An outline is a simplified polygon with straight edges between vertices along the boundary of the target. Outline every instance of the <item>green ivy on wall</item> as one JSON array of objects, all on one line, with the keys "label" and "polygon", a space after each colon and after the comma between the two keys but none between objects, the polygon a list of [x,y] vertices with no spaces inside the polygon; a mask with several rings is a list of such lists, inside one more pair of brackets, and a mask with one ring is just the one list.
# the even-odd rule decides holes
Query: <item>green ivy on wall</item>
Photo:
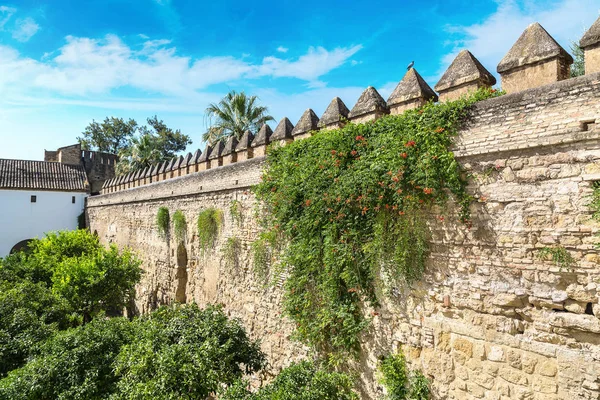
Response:
[{"label": "green ivy on wall", "polygon": [[[267,166],[260,183],[253,189],[268,215],[265,226],[288,244],[283,252],[281,263],[287,270],[284,304],[286,312],[296,323],[298,338],[325,354],[341,356],[359,350],[359,336],[368,325],[361,305],[362,301],[377,307],[376,284],[382,275],[409,283],[421,278],[428,252],[428,232],[425,215],[431,212],[433,205],[443,207],[451,195],[458,206],[460,220],[468,224],[471,197],[466,190],[467,182],[454,155],[448,148],[474,102],[498,95],[492,90],[481,90],[470,97],[447,103],[432,104],[394,116],[386,116],[371,123],[349,124],[341,129],[323,131],[307,139],[270,149],[267,159]],[[256,265],[256,249],[265,256],[267,243],[258,241],[254,256]]]},{"label": "green ivy on wall", "polygon": [[215,243],[223,223],[223,213],[221,210],[214,208],[208,208],[200,213],[197,222],[198,234],[201,250],[205,252],[212,248]]},{"label": "green ivy on wall", "polygon": [[164,207],[160,207],[158,210],[156,220],[158,231],[160,236],[165,237],[167,236],[169,229],[169,221],[170,219],[169,212],[168,208]]},{"label": "green ivy on wall", "polygon": [[177,210],[173,215],[173,229],[176,239],[180,241],[184,240],[187,230],[187,224],[185,216],[181,210]]},{"label": "green ivy on wall", "polygon": [[418,370],[410,372],[406,364],[406,360],[403,354],[398,354],[388,355],[379,362],[378,369],[380,376],[379,382],[387,389],[387,399],[392,400],[426,400],[430,398],[429,380]]}]

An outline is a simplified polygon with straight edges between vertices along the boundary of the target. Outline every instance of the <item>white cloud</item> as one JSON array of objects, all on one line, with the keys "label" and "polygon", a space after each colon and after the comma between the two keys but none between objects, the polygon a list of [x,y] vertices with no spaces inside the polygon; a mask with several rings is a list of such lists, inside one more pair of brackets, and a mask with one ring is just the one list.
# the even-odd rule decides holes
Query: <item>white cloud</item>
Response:
[{"label": "white cloud", "polygon": [[30,40],[38,31],[40,27],[33,18],[28,17],[21,19],[17,19],[15,23],[15,27],[12,32],[12,37],[17,40],[21,42],[26,42]]},{"label": "white cloud", "polygon": [[16,11],[16,9],[11,7],[5,6],[0,6],[0,31],[3,30],[3,29],[6,24],[11,18]]},{"label": "white cloud", "polygon": [[276,50],[279,52],[283,53],[287,53],[289,49],[285,47],[281,46],[279,46]]},{"label": "white cloud", "polygon": [[568,51],[571,41],[578,41],[586,30],[598,17],[600,6],[597,0],[561,0],[557,2],[550,3],[546,0],[498,0],[498,9],[481,23],[477,24],[462,26],[451,25],[446,27],[446,32],[451,35],[451,39],[446,43],[452,46],[452,51],[445,56],[437,77],[432,77],[434,80],[440,76],[461,49],[468,49],[478,58],[489,71],[494,73],[497,65],[528,25],[534,22],[538,22]]},{"label": "white cloud", "polygon": [[55,52],[48,52],[40,61],[20,56],[16,50],[7,46],[0,46],[0,86],[4,91],[25,94],[42,89],[52,93],[70,96],[80,96],[106,94],[117,88],[127,87],[164,95],[189,97],[213,84],[226,83],[241,79],[252,79],[266,76],[295,78],[309,82],[316,82],[331,70],[338,68],[362,47],[339,48],[329,51],[324,48],[310,48],[306,54],[295,60],[267,57],[259,64],[229,56],[207,57],[196,59],[178,54],[175,48],[170,46],[170,40],[145,40],[139,46],[131,47],[115,35],[108,35],[101,39],[66,37],[66,44]]},{"label": "white cloud", "polygon": [[363,47],[360,44],[349,48],[337,48],[330,52],[323,47],[309,48],[308,53],[293,61],[281,59],[273,56],[265,57],[262,64],[257,71],[259,75],[267,75],[277,77],[293,77],[308,81],[312,81],[316,80],[321,76],[345,63],[351,57]]}]

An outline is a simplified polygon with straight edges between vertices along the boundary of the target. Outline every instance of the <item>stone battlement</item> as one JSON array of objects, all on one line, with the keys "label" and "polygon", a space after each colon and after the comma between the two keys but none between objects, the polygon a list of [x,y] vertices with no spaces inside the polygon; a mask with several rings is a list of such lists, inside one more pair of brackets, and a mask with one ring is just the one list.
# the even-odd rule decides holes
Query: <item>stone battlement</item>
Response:
[{"label": "stone battlement", "polygon": [[[542,27],[531,25],[505,59],[501,74],[502,82],[523,83],[523,87],[512,86],[509,94],[476,103],[455,139],[453,150],[462,167],[470,174],[468,192],[475,198],[471,207],[472,229],[459,222],[451,204],[444,220],[433,218],[427,222],[431,233],[431,249],[423,279],[409,287],[402,287],[383,299],[368,331],[363,337],[361,359],[354,365],[363,399],[379,398],[381,391],[375,376],[378,357],[402,349],[410,362],[432,380],[433,399],[534,399],[555,400],[600,398],[600,258],[597,247],[600,224],[592,218],[591,195],[600,175],[600,72],[586,67],[586,76],[562,80],[561,64],[569,60],[556,50]],[[269,142],[288,142],[343,123],[340,114],[353,121],[372,120],[387,112],[397,114],[438,96],[413,69],[409,71],[385,103],[370,87],[351,111],[337,97],[320,119],[309,109],[295,126],[285,120],[273,131],[265,125],[255,136],[248,131],[243,138],[150,168],[149,172],[118,178],[104,187],[102,196],[89,197],[87,211],[91,228],[103,242],[131,247],[140,255],[146,273],[137,289],[136,305],[141,313],[169,302],[223,303],[228,314],[241,320],[252,336],[259,339],[274,371],[308,355],[309,349],[291,339],[295,324],[281,315],[282,285],[264,286],[254,271],[251,247],[261,231],[256,201],[249,188],[259,181],[264,162],[264,149]],[[472,54],[462,51],[436,87],[442,101],[493,83]],[[211,206],[224,212],[223,223],[213,250],[200,250],[196,221],[200,213]],[[160,236],[155,221],[159,206],[181,211],[187,221],[186,237]],[[563,249],[574,261],[567,269],[541,256],[542,249]],[[239,246],[233,264],[221,251],[231,238],[236,238]],[[524,59],[517,55],[533,51],[531,44],[539,40],[547,51]],[[528,75],[543,70],[542,78],[529,80]],[[587,56],[595,44],[582,41]],[[549,70],[554,70],[554,82],[545,81]],[[600,34],[586,34],[593,42]]]},{"label": "stone battlement", "polygon": [[[397,114],[423,105],[428,101],[438,101],[438,96],[415,69],[411,68],[394,90],[386,102],[374,87],[367,87],[350,111],[339,97],[334,98],[320,119],[312,109],[307,109],[295,127],[288,118],[283,118],[273,132],[268,125],[264,125],[256,135],[248,131],[240,139],[230,138],[225,144],[220,143],[213,147],[207,146],[203,152],[198,151],[109,180],[104,183],[101,193],[106,194],[203,171],[265,155],[267,146],[271,143],[284,144],[316,134],[317,130],[341,127],[347,121],[358,123],[371,121],[387,114]],[[532,88],[539,88],[535,95],[554,88],[547,85],[568,79],[573,59],[548,33],[540,24],[534,23],[529,26],[498,65],[497,70],[502,78],[502,88],[509,94]],[[483,87],[490,87],[496,84],[496,79],[467,49],[459,53],[435,86],[440,101],[454,100]],[[600,71],[600,57],[595,53],[600,51],[600,18],[583,37],[581,43],[586,55],[586,75]],[[112,156],[106,160],[108,164],[117,160]],[[507,143],[512,142],[510,137],[504,139]]]}]

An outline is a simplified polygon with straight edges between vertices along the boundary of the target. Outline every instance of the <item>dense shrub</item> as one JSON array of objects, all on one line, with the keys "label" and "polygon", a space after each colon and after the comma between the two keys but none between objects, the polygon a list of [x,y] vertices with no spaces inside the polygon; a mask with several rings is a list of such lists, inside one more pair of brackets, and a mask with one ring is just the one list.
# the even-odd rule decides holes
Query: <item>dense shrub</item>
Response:
[{"label": "dense shrub", "polygon": [[228,319],[220,308],[211,306],[202,310],[196,304],[183,306],[162,307],[148,316],[135,321],[136,329],[135,340],[123,348],[116,364],[116,372],[119,377],[117,399],[203,399],[224,385],[229,385],[241,378],[243,374],[257,371],[265,365],[265,358],[257,343],[250,341],[241,325],[237,321]]},{"label": "dense shrub", "polygon": [[390,355],[381,360],[378,368],[381,375],[380,381],[385,387],[387,391],[387,398],[390,400],[428,400],[430,395],[429,383],[426,377],[419,371],[410,372],[406,364],[406,360],[403,354],[400,353],[395,355]]},{"label": "dense shrub", "polygon": [[[469,98],[437,104],[430,103],[419,109],[407,111],[400,115],[384,117],[371,123],[346,125],[343,129],[321,131],[312,137],[269,150],[266,168],[261,181],[254,189],[266,212],[265,231],[275,231],[287,244],[282,263],[289,273],[286,283],[285,308],[288,315],[296,322],[300,339],[320,351],[332,355],[339,360],[359,349],[359,336],[368,323],[362,312],[361,302],[366,301],[375,307],[378,303],[376,284],[392,280],[409,284],[421,277],[428,252],[428,232],[425,218],[434,205],[443,211],[436,217],[443,219],[444,206],[451,195],[458,206],[457,217],[468,224],[470,199],[466,189],[467,182],[450,148],[452,141],[474,102],[495,95],[490,90],[478,92]],[[259,256],[267,254],[264,243],[257,247]]]},{"label": "dense shrub", "polygon": [[345,374],[318,369],[314,364],[305,361],[290,366],[282,370],[272,382],[254,393],[248,391],[246,383],[239,381],[228,389],[221,399],[226,400],[321,400],[325,399],[338,400],[345,400],[358,399],[356,393],[352,390],[353,384],[352,380]]}]

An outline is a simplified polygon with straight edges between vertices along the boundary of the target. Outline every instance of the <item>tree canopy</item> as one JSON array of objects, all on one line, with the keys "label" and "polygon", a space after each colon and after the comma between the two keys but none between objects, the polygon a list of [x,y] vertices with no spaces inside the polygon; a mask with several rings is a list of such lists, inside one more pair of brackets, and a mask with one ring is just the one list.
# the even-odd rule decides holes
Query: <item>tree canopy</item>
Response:
[{"label": "tree canopy", "polygon": [[259,105],[257,96],[249,96],[242,92],[231,91],[218,103],[212,103],[207,107],[206,112],[209,122],[209,126],[207,131],[203,136],[203,140],[211,145],[222,141],[226,141],[229,137],[234,136],[239,139],[247,129],[254,132],[258,131],[263,124],[274,119],[268,112],[268,108],[264,106]]},{"label": "tree canopy", "polygon": [[119,155],[120,159],[117,165],[117,173],[121,174],[146,167],[172,158],[178,153],[184,151],[192,142],[189,136],[184,134],[179,130],[173,130],[155,115],[146,120],[147,125],[139,125],[133,118],[126,121],[122,118],[108,117],[101,123],[94,121],[87,126],[81,136],[77,138],[83,149],[106,152]]}]

